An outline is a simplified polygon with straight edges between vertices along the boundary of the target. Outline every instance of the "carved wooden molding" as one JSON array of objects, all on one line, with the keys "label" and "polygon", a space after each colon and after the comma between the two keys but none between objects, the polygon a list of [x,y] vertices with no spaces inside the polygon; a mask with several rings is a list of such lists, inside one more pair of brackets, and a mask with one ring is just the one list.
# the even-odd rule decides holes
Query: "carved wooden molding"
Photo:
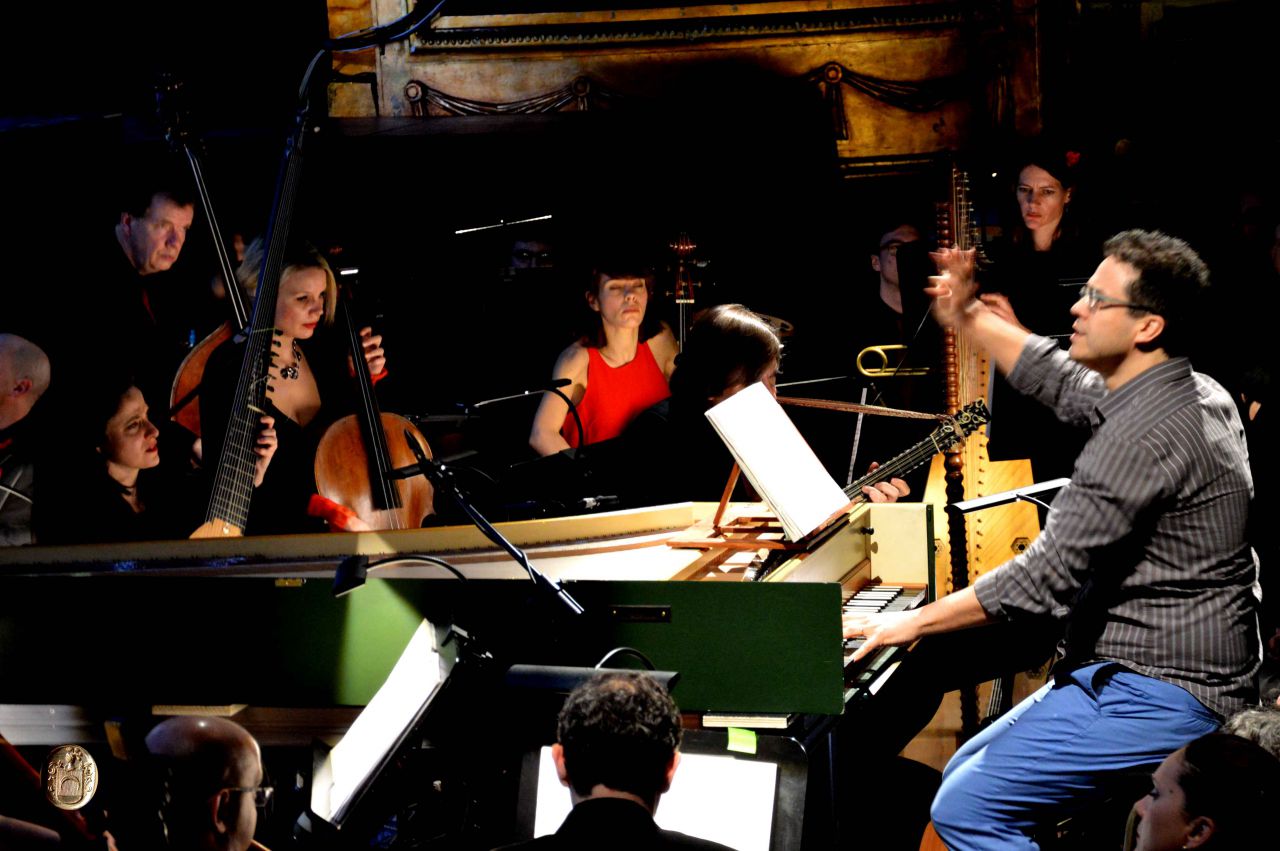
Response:
[{"label": "carved wooden molding", "polygon": [[819,87],[830,110],[834,137],[839,141],[848,141],[849,127],[844,108],[842,87],[846,86],[876,99],[890,106],[913,112],[931,112],[971,91],[976,80],[970,73],[918,81],[888,80],[854,72],[837,62],[830,62],[807,73],[806,78]]},{"label": "carved wooden molding", "polygon": [[[847,86],[893,107],[914,112],[935,111],[945,103],[975,92],[974,85],[986,82],[969,73],[919,81],[886,80],[853,71],[836,62],[829,62],[801,75],[820,89],[830,111],[833,136],[838,142],[850,139],[849,125],[845,113],[842,88]],[[610,108],[623,101],[633,98],[606,87],[586,75],[579,75],[566,85],[551,91],[520,100],[505,102],[480,101],[448,94],[413,78],[404,86],[404,95],[415,117],[534,114],[568,111],[596,111]]]},{"label": "carved wooden molding", "polygon": [[423,118],[435,115],[454,116],[538,114],[568,111],[596,111],[610,108],[612,104],[628,98],[581,74],[565,86],[549,92],[520,100],[500,103],[475,100],[451,95],[433,88],[418,80],[410,80],[404,87],[405,97],[414,116]]},{"label": "carved wooden molding", "polygon": [[626,45],[643,46],[784,37],[791,38],[885,30],[949,28],[999,20],[999,0],[952,0],[894,5],[859,4],[848,8],[794,8],[795,3],[768,3],[714,7],[670,7],[645,10],[642,15],[571,16],[548,14],[489,15],[482,18],[442,17],[435,25],[412,36],[410,51],[415,54],[459,50],[519,50],[585,48]]}]

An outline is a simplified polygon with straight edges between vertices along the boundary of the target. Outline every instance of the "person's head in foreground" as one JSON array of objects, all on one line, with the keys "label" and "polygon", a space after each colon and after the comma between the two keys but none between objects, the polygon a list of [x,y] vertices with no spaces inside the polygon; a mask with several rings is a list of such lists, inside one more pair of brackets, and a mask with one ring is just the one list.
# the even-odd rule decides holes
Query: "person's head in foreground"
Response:
[{"label": "person's head in foreground", "polygon": [[551,749],[560,781],[570,788],[574,805],[585,799],[606,797],[630,799],[653,812],[662,793],[668,790],[679,760],[677,749],[681,741],[680,720],[675,703],[661,685],[648,675],[637,672],[615,672],[597,676],[577,687],[569,696],[558,718],[557,743]]},{"label": "person's head in foreground", "polygon": [[1199,738],[1167,757],[1152,776],[1152,790],[1135,805],[1141,821],[1137,829],[1136,851],[1166,851],[1201,848],[1216,851],[1270,847],[1275,843],[1275,812],[1280,803],[1280,761],[1252,742],[1231,734],[1215,733]]},{"label": "person's head in foreground", "polygon": [[257,804],[264,803],[271,790],[262,786],[263,770],[258,743],[243,727],[227,719],[208,717],[177,717],[163,721],[150,731],[145,740],[148,759],[154,774],[163,779],[164,790],[162,812],[165,838],[169,848],[243,851],[251,846],[257,823]]}]

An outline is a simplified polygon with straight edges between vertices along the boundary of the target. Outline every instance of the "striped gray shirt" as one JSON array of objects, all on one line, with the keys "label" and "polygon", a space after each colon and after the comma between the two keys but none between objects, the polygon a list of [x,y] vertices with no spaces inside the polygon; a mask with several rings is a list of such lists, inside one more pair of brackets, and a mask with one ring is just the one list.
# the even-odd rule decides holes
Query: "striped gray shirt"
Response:
[{"label": "striped gray shirt", "polygon": [[1057,495],[1043,532],[1025,553],[978,579],[974,589],[986,613],[999,617],[1018,617],[1020,613],[1051,614],[1068,621],[1062,650],[1069,667],[1096,661],[1115,661],[1139,673],[1182,686],[1213,711],[1225,717],[1256,698],[1254,680],[1261,652],[1257,620],[1256,567],[1244,533],[1252,487],[1243,428],[1231,398],[1217,382],[1193,371],[1187,358],[1175,358],[1152,367],[1108,394],[1100,374],[1074,363],[1048,339],[1032,337],[1008,379],[1015,388],[1054,408],[1061,420],[1094,430],[1076,462],[1071,483]]}]

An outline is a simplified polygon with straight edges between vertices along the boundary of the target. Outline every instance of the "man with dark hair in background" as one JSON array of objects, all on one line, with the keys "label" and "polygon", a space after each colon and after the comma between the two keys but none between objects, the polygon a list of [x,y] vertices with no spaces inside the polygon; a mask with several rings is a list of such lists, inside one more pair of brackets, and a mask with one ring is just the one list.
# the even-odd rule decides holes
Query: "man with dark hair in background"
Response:
[{"label": "man with dark hair in background", "polygon": [[569,788],[574,808],[555,834],[507,847],[525,849],[581,849],[605,847],[624,849],[694,849],[726,851],[726,846],[659,828],[652,818],[661,796],[669,788],[679,762],[680,724],[677,708],[667,692],[650,676],[635,671],[601,674],[577,687],[569,696],[558,718],[558,741],[551,749],[560,782]]}]

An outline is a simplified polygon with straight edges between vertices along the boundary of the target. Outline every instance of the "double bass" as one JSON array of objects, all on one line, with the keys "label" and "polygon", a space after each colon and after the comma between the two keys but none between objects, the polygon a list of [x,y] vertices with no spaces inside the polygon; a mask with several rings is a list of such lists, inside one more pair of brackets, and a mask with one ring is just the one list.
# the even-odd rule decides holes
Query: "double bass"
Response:
[{"label": "double bass", "polygon": [[157,109],[165,128],[165,136],[171,148],[184,154],[190,168],[201,209],[208,224],[219,272],[224,282],[232,317],[196,344],[181,362],[172,383],[169,404],[169,418],[199,437],[201,433],[199,395],[205,367],[214,350],[231,338],[234,333],[248,324],[248,311],[218,221],[206,182],[198,150],[199,143],[188,127],[181,101],[183,86],[176,78],[165,75],[156,89]]}]

